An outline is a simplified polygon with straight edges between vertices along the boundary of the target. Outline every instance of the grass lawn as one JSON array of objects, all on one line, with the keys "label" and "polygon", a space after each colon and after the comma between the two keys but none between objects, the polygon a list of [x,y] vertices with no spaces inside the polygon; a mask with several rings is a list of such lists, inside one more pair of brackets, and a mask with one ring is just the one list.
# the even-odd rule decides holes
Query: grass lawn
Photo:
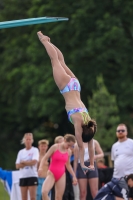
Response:
[{"label": "grass lawn", "polygon": [[0,200],[9,200],[10,199],[8,194],[5,190],[0,180]]}]

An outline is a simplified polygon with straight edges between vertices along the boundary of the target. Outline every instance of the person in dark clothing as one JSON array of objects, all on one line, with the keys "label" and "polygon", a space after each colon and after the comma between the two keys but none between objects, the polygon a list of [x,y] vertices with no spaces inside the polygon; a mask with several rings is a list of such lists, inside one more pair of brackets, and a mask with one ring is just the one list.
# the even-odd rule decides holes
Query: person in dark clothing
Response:
[{"label": "person in dark clothing", "polygon": [[101,188],[98,193],[94,199],[95,200],[124,200],[122,199],[127,200],[133,200],[133,195],[132,191],[133,187],[133,174],[128,175],[127,177],[123,177],[119,179],[113,178],[112,177],[111,181],[104,185],[105,186]]},{"label": "person in dark clothing", "polygon": [[98,168],[99,180],[99,189],[107,183],[110,182],[113,176],[113,168],[109,167],[105,168]]},{"label": "person in dark clothing", "polygon": [[127,183],[129,187],[129,193],[128,194],[129,200],[133,200],[133,174],[131,174],[127,176],[126,179]]}]

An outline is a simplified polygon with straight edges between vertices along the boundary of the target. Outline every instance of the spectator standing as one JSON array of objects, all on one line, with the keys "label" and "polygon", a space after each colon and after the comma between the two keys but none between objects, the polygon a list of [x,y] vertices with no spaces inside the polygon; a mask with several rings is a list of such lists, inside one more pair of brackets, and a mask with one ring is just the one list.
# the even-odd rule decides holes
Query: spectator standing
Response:
[{"label": "spectator standing", "polygon": [[[66,183],[65,190],[63,196],[63,200],[74,200],[74,198],[75,193],[74,193],[73,189],[74,185],[75,187],[79,184],[73,185],[72,182],[70,175],[70,174],[67,169],[67,167],[65,172],[66,174]],[[64,137],[62,136],[57,136],[54,141],[56,143],[54,144],[59,144],[63,142],[64,142]],[[54,200],[55,198],[55,189],[53,186],[52,191],[51,200]],[[71,154],[70,160],[70,164],[72,160],[71,160],[73,153],[72,154],[75,144],[71,147],[70,147],[72,155]],[[80,199],[75,199],[75,200],[79,200]]]},{"label": "spectator standing", "polygon": [[36,191],[38,183],[37,162],[38,164],[39,158],[39,152],[37,148],[32,146],[33,141],[33,134],[31,133],[25,133],[21,143],[25,145],[25,148],[19,151],[17,156],[16,163],[16,168],[20,170],[20,180],[19,184],[21,191],[22,200],[27,200],[28,198],[28,192],[29,190],[30,198],[31,200],[35,200],[36,198]]},{"label": "spectator standing", "polygon": [[[75,166],[75,161],[74,161],[76,158],[75,159],[76,153],[78,150],[78,146],[76,142],[73,147],[72,145],[71,149],[70,147],[72,154],[70,160],[72,166],[74,170],[75,174],[78,174],[76,173],[77,167],[77,163]],[[71,185],[73,186],[74,200],[80,200],[80,196],[79,185],[78,183],[75,185]]]},{"label": "spectator standing", "polygon": [[[42,174],[40,174],[40,176],[38,178],[38,182],[37,193],[36,200],[41,200],[42,198],[41,189],[42,191],[42,186],[47,174],[49,164],[48,162],[44,165],[43,166]],[[39,141],[38,142],[39,154],[39,158],[38,167],[39,169],[39,166],[43,157],[44,157],[46,153],[48,148],[49,142],[49,141],[44,139]]]},{"label": "spectator standing", "polygon": [[[58,136],[56,136],[54,140],[55,145],[56,144],[59,144],[63,142],[64,141],[64,137],[60,135]],[[55,186],[53,186],[51,190],[51,200],[55,200]],[[67,175],[66,177],[66,183],[67,181]],[[65,191],[63,196],[64,198],[65,193]],[[66,187],[65,190],[66,192]]]},{"label": "spectator standing", "polygon": [[55,183],[55,199],[62,200],[63,195],[64,193],[66,181],[65,166],[72,176],[73,178],[73,184],[77,184],[77,180],[74,172],[72,168],[70,163],[70,159],[71,153],[69,148],[74,145],[75,141],[75,137],[73,135],[67,134],[64,137],[64,142],[63,142],[59,144],[55,144],[52,146],[51,147],[43,158],[39,167],[39,172],[40,174],[42,170],[42,166],[47,162],[48,158],[51,158],[50,163],[50,165],[45,182],[43,183],[42,192],[43,199],[48,199],[48,194],[51,189]]},{"label": "spectator standing", "polygon": [[111,151],[111,158],[114,162],[114,168],[113,177],[116,178],[120,178],[126,175],[132,174],[133,172],[133,140],[127,137],[128,132],[125,124],[119,124],[116,130],[116,135],[118,139],[118,141],[117,142],[113,144]]},{"label": "spectator standing", "polygon": [[[79,183],[80,195],[80,200],[86,200],[87,194],[87,186],[89,183],[90,191],[93,199],[95,197],[98,191],[98,172],[96,164],[96,162],[94,162],[95,170],[90,171],[90,169],[85,175],[80,165],[80,161],[78,159],[77,173],[78,183]],[[95,153],[95,157],[94,155],[95,160],[104,156],[104,154],[102,150],[98,141],[93,139],[93,147],[96,154]],[[89,166],[89,159],[88,144],[86,143],[84,143],[84,152],[85,150],[84,157],[84,164],[87,166]],[[75,162],[76,163],[77,163],[77,154],[79,155],[79,151],[77,152],[75,150]],[[75,164],[74,167],[74,172],[75,170],[75,168],[76,164]]]}]

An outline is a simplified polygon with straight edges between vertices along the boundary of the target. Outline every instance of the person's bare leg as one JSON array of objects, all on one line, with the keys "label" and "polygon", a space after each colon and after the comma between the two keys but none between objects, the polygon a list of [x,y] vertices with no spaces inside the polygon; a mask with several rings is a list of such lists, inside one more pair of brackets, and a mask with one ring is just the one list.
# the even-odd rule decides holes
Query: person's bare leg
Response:
[{"label": "person's bare leg", "polygon": [[41,42],[44,46],[51,60],[51,62],[53,70],[53,76],[56,84],[61,91],[66,85],[67,85],[70,80],[71,77],[68,75],[62,66],[58,58],[58,56],[57,52],[53,46],[49,41],[50,41],[50,38],[46,36],[45,36],[40,32],[37,33],[37,34]]},{"label": "person's bare leg", "polygon": [[83,179],[78,179],[79,186],[80,192],[80,200],[86,200],[87,192],[87,179],[85,178]]},{"label": "person's bare leg", "polygon": [[42,188],[42,199],[45,200],[49,200],[49,196],[48,195],[53,186],[55,182],[54,176],[53,176],[51,172],[50,171],[44,182]]},{"label": "person's bare leg", "polygon": [[55,200],[62,200],[65,189],[66,181],[66,174],[64,173],[60,179],[56,182],[55,187]]},{"label": "person's bare leg", "polygon": [[21,192],[22,200],[28,200],[28,187],[26,186],[24,187],[20,187]]},{"label": "person's bare leg", "polygon": [[62,66],[68,75],[73,78],[74,77],[75,77],[74,73],[69,69],[65,63],[63,54],[62,53],[55,45],[51,43],[53,47],[54,47],[57,52],[58,56],[58,58]]},{"label": "person's bare leg", "polygon": [[93,198],[94,199],[98,192],[98,178],[92,178],[88,179],[88,180],[90,188],[90,191]]},{"label": "person's bare leg", "polygon": [[37,186],[30,186],[28,187],[30,195],[30,200],[36,200],[36,194]]}]

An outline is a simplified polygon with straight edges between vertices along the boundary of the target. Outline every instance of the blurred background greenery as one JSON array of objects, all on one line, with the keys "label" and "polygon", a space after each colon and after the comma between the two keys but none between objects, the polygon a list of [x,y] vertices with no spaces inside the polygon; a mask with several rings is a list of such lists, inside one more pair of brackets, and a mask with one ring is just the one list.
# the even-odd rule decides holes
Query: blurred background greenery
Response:
[{"label": "blurred background greenery", "polygon": [[130,138],[133,134],[133,44],[133,1],[113,0],[105,0],[101,1],[93,0],[82,0],[78,1],[46,0],[0,0],[0,21],[4,21],[40,17],[47,16],[68,17],[69,21],[27,26],[0,30],[0,121],[0,166],[7,169],[14,169],[17,153],[20,148],[24,148],[19,144],[22,137],[25,132],[33,132],[35,141],[33,145],[37,146],[37,141],[46,137],[52,145],[55,135],[63,135],[66,133],[70,133],[74,134],[73,126],[68,122],[66,112],[64,108],[64,100],[54,82],[52,75],[51,64],[48,56],[43,46],[39,41],[36,34],[40,30],[50,37],[52,42],[63,52],[66,63],[79,79],[82,87],[81,97],[86,106],[89,110],[91,116],[97,120],[98,126],[98,130],[95,137],[100,143],[104,151],[110,151],[112,145],[116,140],[115,130],[118,123],[125,123],[128,127]]}]

